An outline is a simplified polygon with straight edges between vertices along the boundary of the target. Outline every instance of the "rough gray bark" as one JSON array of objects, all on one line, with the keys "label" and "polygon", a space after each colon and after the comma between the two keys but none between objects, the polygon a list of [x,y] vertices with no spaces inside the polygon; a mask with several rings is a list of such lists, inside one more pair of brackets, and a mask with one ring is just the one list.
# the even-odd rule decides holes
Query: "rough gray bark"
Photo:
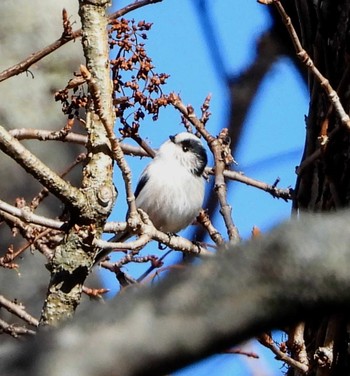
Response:
[{"label": "rough gray bark", "polygon": [[56,248],[54,256],[49,266],[51,277],[47,295],[40,320],[41,324],[56,325],[61,321],[71,317],[80,302],[83,284],[93,266],[97,249],[93,244],[93,240],[100,237],[103,231],[103,226],[112,208],[115,197],[115,190],[112,179],[112,160],[105,128],[102,122],[100,113],[102,108],[105,115],[113,125],[114,119],[112,107],[112,90],[109,73],[108,43],[106,9],[108,2],[103,0],[92,3],[88,1],[80,1],[79,12],[82,24],[82,43],[88,69],[96,85],[97,93],[91,93],[89,109],[87,113],[86,126],[88,133],[87,153],[89,157],[83,171],[82,191],[86,200],[86,206],[78,208],[71,212],[73,227],[69,229],[61,245]]}]

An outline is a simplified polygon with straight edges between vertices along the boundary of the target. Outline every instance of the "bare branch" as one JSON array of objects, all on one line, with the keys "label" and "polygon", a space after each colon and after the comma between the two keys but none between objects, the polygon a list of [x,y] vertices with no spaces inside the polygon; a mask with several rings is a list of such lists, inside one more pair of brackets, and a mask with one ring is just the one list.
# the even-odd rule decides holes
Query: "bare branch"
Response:
[{"label": "bare branch", "polygon": [[197,220],[207,231],[212,240],[214,241],[217,246],[225,244],[224,243],[224,239],[221,235],[219,231],[214,227],[207,212],[206,211],[202,209],[198,216],[197,215]]},{"label": "bare branch", "polygon": [[86,204],[85,196],[77,189],[61,178],[27,149],[4,128],[5,127],[0,126],[0,149],[12,158],[41,183],[46,188],[63,202],[76,208],[83,209]]},{"label": "bare branch", "polygon": [[8,132],[14,137],[19,140],[23,140],[32,139],[42,141],[56,141],[58,140],[64,142],[69,142],[78,144],[86,146],[87,140],[87,136],[85,135],[75,133],[71,132],[63,137],[58,138],[55,132],[48,130],[44,130],[28,128],[23,128],[19,129],[12,129]]},{"label": "bare branch", "polygon": [[48,218],[32,213],[28,207],[21,208],[17,208],[1,200],[0,201],[0,210],[4,211],[22,220],[27,223],[31,223],[51,228],[56,229],[62,229],[64,225],[64,222]]},{"label": "bare branch", "polygon": [[111,233],[118,233],[126,231],[127,227],[127,223],[125,222],[107,222],[104,227],[104,232]]},{"label": "bare branch", "polygon": [[[88,140],[87,136],[80,134],[72,132],[69,133],[62,138],[57,138],[55,132],[40,129],[25,128],[20,129],[13,129],[9,131],[12,136],[19,140],[23,140],[32,139],[40,141],[57,141],[68,142],[82,145],[86,145]],[[124,143],[120,143],[120,145],[124,153],[124,154],[142,157],[149,157],[152,150],[154,155],[153,148],[148,151],[150,152],[146,152],[144,147],[139,147]]]},{"label": "bare branch", "polygon": [[300,322],[290,328],[288,332],[288,340],[286,344],[291,354],[293,359],[295,359],[300,363],[305,365],[305,369],[309,369],[310,365],[306,348],[305,343],[304,335],[305,331],[305,322]]},{"label": "bare branch", "polygon": [[27,329],[27,328],[13,324],[9,324],[3,320],[1,318],[0,321],[0,333],[3,332],[8,334],[15,338],[17,338],[21,335],[26,335],[31,334],[29,335],[34,335],[36,334],[35,331]]},{"label": "bare branch", "polygon": [[[48,46],[32,54],[28,57],[19,63],[7,69],[0,73],[0,82],[5,80],[11,77],[27,71],[29,68],[31,66],[67,43],[78,38],[82,36],[82,28],[68,34],[64,33],[60,38]],[[147,5],[157,3],[163,0],[139,0],[113,13],[109,17],[109,22],[116,18],[118,18],[134,10]]]},{"label": "bare branch", "polygon": [[[292,190],[289,188],[284,189],[278,188],[266,183],[247,176],[242,173],[230,170],[224,170],[223,175],[228,179],[237,181],[257,188],[269,193],[274,197],[283,199],[284,200],[292,200]],[[56,141],[57,139],[51,131],[26,128],[16,129],[8,131],[11,135],[19,140],[30,139],[36,139],[42,141],[49,141],[51,140]],[[154,155],[156,152],[143,142],[139,147],[124,143],[120,143],[120,146],[124,154],[142,157],[148,157]],[[69,133],[63,138],[58,140],[65,142],[69,142],[86,145],[87,141],[87,136],[75,133]],[[215,175],[215,170],[211,167],[207,167],[204,172],[209,175]],[[320,151],[318,151],[316,158],[320,155]],[[298,168],[301,169],[302,165]]]},{"label": "bare branch", "polygon": [[8,311],[12,313],[20,318],[29,324],[37,327],[39,325],[39,321],[28,313],[23,306],[16,303],[12,302],[7,299],[2,295],[0,295],[0,307],[3,307]]},{"label": "bare branch", "polygon": [[[276,186],[268,184],[264,182],[254,179],[243,174],[243,173],[230,170],[225,170],[223,173],[226,179],[234,180],[259,189],[271,194],[275,198],[281,198],[286,201],[293,199],[293,192],[292,188],[277,188]],[[208,175],[214,175],[214,169],[209,167],[205,170]]]},{"label": "bare branch", "polygon": [[[171,102],[175,108],[179,110],[183,115],[196,129],[204,138],[207,142],[213,154],[215,162],[214,170],[215,172],[215,188],[220,204],[220,212],[222,215],[226,226],[230,241],[237,244],[240,240],[239,232],[234,223],[231,215],[232,209],[227,200],[226,189],[226,185],[223,174],[226,168],[234,161],[229,147],[230,142],[227,129],[223,129],[217,138],[213,137],[205,128],[203,122],[196,117],[194,110],[191,106],[185,106],[178,95],[173,92],[170,96]],[[207,109],[208,105],[205,106]]]},{"label": "bare branch", "polygon": [[324,90],[327,95],[330,102],[333,106],[343,126],[349,130],[350,130],[350,118],[344,109],[340,101],[339,97],[337,93],[330,84],[327,78],[323,76],[316,66],[311,58],[308,54],[304,49],[293,25],[290,18],[286,12],[280,0],[258,0],[258,2],[268,5],[273,4],[275,5],[282,18],[289,33],[295,49],[298,58],[311,72]]},{"label": "bare branch", "polygon": [[[202,255],[209,256],[213,254],[200,245],[192,242],[185,238],[175,235],[166,234],[156,229],[145,213],[139,210],[142,215],[140,219],[142,219],[142,224],[135,228],[133,234],[140,236],[137,240],[129,242],[110,242],[97,239],[95,241],[95,245],[103,250],[99,257],[113,250],[123,250],[127,249],[136,250],[144,246],[152,239],[166,245],[175,250],[177,250],[194,255]],[[122,230],[123,227],[119,225]]]},{"label": "bare branch", "polygon": [[293,367],[300,371],[303,374],[307,374],[309,370],[308,366],[292,358],[278,348],[274,343],[270,335],[266,334],[262,334],[259,338],[259,342],[264,346],[268,348],[276,355],[276,359],[280,360]]}]

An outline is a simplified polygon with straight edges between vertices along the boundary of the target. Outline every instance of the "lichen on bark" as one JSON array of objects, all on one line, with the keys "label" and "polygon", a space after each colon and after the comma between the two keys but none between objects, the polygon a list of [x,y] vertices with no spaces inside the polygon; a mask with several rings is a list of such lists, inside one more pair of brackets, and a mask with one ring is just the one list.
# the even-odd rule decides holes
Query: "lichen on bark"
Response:
[{"label": "lichen on bark", "polygon": [[[109,142],[101,114],[110,124],[114,124],[114,115],[112,103],[112,88],[109,69],[109,57],[106,10],[108,2],[104,1],[81,1],[79,3],[79,13],[82,25],[82,44],[86,61],[86,66],[94,80],[94,85],[98,88],[98,93],[90,93],[90,102],[87,109],[86,120],[86,128],[88,133],[87,158],[83,171],[81,191],[87,199],[87,204],[81,211],[77,210],[70,213],[70,225],[62,242],[57,248],[53,258],[48,266],[51,274],[51,278],[40,322],[47,325],[56,325],[66,319],[72,317],[80,301],[84,281],[92,269],[97,250],[93,240],[100,237],[106,220],[113,206],[116,196],[116,191],[113,184],[113,161],[111,155]],[[100,108],[95,108],[97,103]],[[98,101],[94,96],[98,95]]]}]

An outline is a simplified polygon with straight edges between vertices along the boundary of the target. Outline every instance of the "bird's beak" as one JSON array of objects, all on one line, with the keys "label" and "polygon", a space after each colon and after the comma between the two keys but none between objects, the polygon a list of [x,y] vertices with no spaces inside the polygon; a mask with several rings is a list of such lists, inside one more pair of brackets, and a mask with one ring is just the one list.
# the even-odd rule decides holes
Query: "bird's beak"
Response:
[{"label": "bird's beak", "polygon": [[175,143],[175,136],[174,135],[170,135],[169,138],[171,142]]}]

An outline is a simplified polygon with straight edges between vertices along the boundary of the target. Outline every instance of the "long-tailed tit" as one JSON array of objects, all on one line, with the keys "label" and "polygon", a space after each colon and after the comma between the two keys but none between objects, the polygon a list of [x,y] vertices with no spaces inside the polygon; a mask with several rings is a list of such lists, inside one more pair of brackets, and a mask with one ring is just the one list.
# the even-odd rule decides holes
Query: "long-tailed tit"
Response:
[{"label": "long-tailed tit", "polygon": [[[136,206],[146,212],[156,228],[164,232],[175,233],[190,225],[198,214],[202,206],[205,192],[203,173],[207,163],[207,154],[200,140],[194,135],[190,133],[184,132],[171,137],[170,135],[169,140],[162,144],[155,156],[142,173],[135,192],[136,202]],[[110,241],[122,241],[129,237],[128,234],[121,233],[113,237]]]}]

